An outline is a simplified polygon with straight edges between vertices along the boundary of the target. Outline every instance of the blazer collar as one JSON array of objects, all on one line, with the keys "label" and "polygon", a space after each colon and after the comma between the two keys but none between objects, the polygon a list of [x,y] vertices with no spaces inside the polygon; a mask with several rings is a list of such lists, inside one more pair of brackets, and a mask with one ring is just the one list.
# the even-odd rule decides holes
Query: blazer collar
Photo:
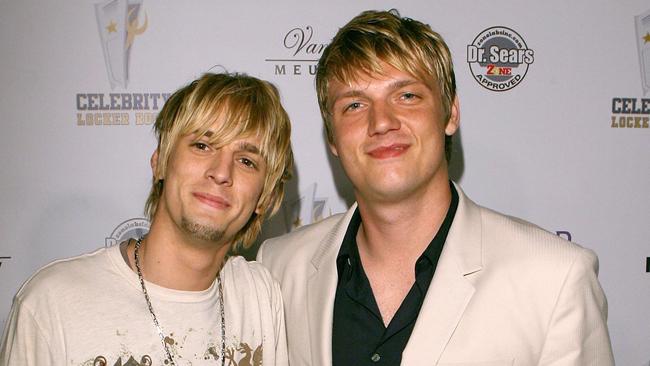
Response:
[{"label": "blazer collar", "polygon": [[309,277],[307,285],[307,300],[311,350],[312,350],[312,365],[332,365],[332,331],[334,302],[338,277],[336,266],[336,257],[353,214],[357,207],[356,202],[325,235],[311,261],[315,271]]},{"label": "blazer collar", "polygon": [[[480,271],[482,267],[481,218],[480,208],[466,196],[459,186],[454,183],[459,196],[458,208],[435,272],[412,334],[404,351],[402,361],[402,365],[431,365],[438,361],[458,324],[466,307],[474,292],[474,287],[466,277]],[[336,257],[353,214],[357,207],[356,202],[325,235],[311,260],[314,270],[308,279],[307,298],[308,314],[312,355],[312,365],[331,365],[333,310],[337,282]]]},{"label": "blazer collar", "polygon": [[465,196],[461,189],[456,185],[459,196],[459,205],[434,275],[410,338],[402,356],[402,364],[412,366],[436,364],[441,356],[475,291],[474,287],[466,276],[474,274],[480,271],[482,267],[482,244],[481,240],[482,224],[480,208]]}]

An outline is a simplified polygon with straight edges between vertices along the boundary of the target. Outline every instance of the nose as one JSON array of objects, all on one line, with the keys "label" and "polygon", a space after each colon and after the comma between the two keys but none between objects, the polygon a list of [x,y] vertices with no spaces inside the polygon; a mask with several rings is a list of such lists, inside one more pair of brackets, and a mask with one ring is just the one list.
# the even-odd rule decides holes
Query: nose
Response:
[{"label": "nose", "polygon": [[368,133],[369,136],[385,134],[393,130],[397,130],[401,127],[401,123],[399,119],[395,114],[393,110],[389,104],[385,102],[376,102],[371,105],[369,114]]},{"label": "nose", "polygon": [[218,148],[206,171],[206,176],[217,184],[219,185],[232,186],[233,181],[232,180],[234,164],[232,154],[222,148]]}]

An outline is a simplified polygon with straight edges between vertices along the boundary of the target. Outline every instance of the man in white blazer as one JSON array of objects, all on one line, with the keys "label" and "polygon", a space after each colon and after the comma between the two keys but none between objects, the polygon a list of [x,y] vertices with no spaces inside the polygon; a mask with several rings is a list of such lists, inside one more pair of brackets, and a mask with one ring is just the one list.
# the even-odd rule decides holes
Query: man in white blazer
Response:
[{"label": "man in white blazer", "polygon": [[257,257],[282,284],[291,365],[465,365],[486,366],[509,365],[614,365],[606,322],[607,302],[597,279],[598,262],[594,252],[566,241],[535,226],[476,205],[448,177],[449,140],[459,126],[459,107],[450,52],[442,37],[420,22],[402,17],[396,12],[366,11],[353,19],[339,31],[319,60],[316,82],[318,97],[331,151],[337,156],[352,183],[357,203],[347,212],[263,243]]}]

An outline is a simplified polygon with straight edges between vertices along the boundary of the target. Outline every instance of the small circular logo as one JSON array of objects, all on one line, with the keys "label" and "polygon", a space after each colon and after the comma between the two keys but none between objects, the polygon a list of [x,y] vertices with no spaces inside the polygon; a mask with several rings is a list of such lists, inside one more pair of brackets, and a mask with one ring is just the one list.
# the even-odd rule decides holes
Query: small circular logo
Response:
[{"label": "small circular logo", "polygon": [[523,38],[515,31],[507,27],[495,26],[482,31],[467,48],[467,60],[474,79],[482,86],[489,90],[498,92],[512,89],[523,81],[529,67],[534,61],[534,51],[527,46]]},{"label": "small circular logo", "polygon": [[118,244],[125,240],[132,238],[138,238],[143,236],[148,232],[150,227],[150,223],[147,219],[143,218],[133,218],[125,221],[119,224],[112,232],[109,237],[105,238],[105,247],[109,247]]}]

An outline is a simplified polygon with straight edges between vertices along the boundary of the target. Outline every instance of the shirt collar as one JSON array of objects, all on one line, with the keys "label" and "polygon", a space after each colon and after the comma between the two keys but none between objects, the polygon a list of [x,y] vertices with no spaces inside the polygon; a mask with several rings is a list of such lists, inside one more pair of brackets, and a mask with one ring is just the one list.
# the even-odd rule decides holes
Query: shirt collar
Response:
[{"label": "shirt collar", "polygon": [[[455,187],[450,180],[451,199],[450,204],[445,217],[438,231],[416,263],[418,263],[423,259],[427,260],[431,264],[436,264],[438,260],[456,213],[458,205],[459,197]],[[351,219],[344,237],[336,260],[338,273],[340,279],[343,266],[349,261],[352,266],[356,266],[359,259],[358,247],[356,240],[356,236],[362,220],[358,206]]]}]

